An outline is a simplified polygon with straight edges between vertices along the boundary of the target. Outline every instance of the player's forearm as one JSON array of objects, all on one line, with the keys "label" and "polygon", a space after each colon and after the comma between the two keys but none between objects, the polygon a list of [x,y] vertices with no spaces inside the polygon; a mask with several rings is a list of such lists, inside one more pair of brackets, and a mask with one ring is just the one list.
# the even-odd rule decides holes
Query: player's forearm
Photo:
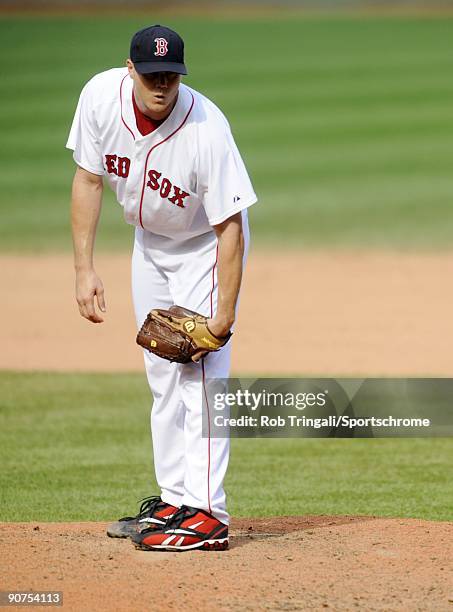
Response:
[{"label": "player's forearm", "polygon": [[240,213],[227,221],[225,226],[217,226],[216,231],[218,239],[218,262],[217,266],[218,288],[218,292],[217,309],[215,317],[216,323],[222,328],[222,333],[227,333],[234,322],[236,305],[242,280],[242,273],[244,249],[244,239],[242,229],[241,215]]},{"label": "player's forearm", "polygon": [[71,219],[74,253],[74,263],[76,270],[86,270],[93,268],[93,253],[97,226],[102,204],[102,195],[103,189],[102,178],[78,168],[74,177],[72,191],[72,196]]}]

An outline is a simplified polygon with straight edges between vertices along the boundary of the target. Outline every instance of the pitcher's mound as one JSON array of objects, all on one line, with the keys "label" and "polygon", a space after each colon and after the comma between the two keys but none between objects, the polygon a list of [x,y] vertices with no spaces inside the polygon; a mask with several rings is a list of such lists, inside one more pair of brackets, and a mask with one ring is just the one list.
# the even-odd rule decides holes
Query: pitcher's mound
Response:
[{"label": "pitcher's mound", "polygon": [[452,551],[453,523],[403,519],[381,519],[370,517],[333,516],[303,516],[241,519],[232,520],[230,550],[223,552],[152,553],[136,550],[128,540],[118,540],[105,537],[105,523],[0,523],[2,570],[1,591],[63,591],[63,610],[117,611],[192,610],[321,610],[327,608],[335,610],[453,610]]}]

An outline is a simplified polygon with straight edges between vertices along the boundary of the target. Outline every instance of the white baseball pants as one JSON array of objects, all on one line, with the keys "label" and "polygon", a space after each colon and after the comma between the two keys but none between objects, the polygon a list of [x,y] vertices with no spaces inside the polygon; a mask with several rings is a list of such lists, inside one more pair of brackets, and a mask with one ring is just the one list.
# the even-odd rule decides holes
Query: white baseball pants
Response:
[{"label": "white baseball pants", "polygon": [[[213,422],[212,406],[203,407],[204,380],[210,378],[227,378],[229,374],[231,347],[231,341],[219,351],[210,354],[199,363],[187,364],[171,363],[144,350],[146,374],[154,399],[151,415],[151,425],[155,472],[163,501],[175,506],[187,505],[208,511],[226,525],[229,521],[223,484],[229,458],[229,438],[202,438],[202,409],[206,410],[205,418]],[[174,303],[210,317],[215,314],[217,302],[217,241],[214,231],[181,243],[153,234],[140,228],[136,228],[132,267],[132,290],[137,326],[141,326],[149,311],[154,308],[168,308]],[[248,228],[245,217],[244,235],[248,246]]]}]

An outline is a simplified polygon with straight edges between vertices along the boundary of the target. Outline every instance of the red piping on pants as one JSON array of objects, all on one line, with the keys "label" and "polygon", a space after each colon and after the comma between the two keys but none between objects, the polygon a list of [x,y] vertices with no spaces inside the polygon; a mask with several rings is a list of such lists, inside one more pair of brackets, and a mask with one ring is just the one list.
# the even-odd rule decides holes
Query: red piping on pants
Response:
[{"label": "red piping on pants", "polygon": [[213,310],[213,295],[215,284],[215,269],[217,265],[218,259],[218,245],[217,243],[216,252],[216,257],[214,265],[212,269],[212,286],[210,296],[210,318],[213,318],[214,315]]},{"label": "red piping on pants", "polygon": [[[204,357],[201,361],[202,367],[202,380],[204,396],[205,396],[206,405],[208,421],[208,472],[207,476],[208,496],[208,503],[209,511],[211,514],[210,477],[211,449],[211,435],[210,414],[210,410],[205,380],[205,372]],[[216,257],[214,265],[212,269],[212,286],[210,294],[210,317],[213,318],[213,294],[215,286],[215,269],[217,265],[218,259],[218,245],[217,243],[216,252]]]},{"label": "red piping on pants", "polygon": [[205,372],[204,359],[202,359],[202,377],[203,387],[205,398],[207,411],[208,421],[208,472],[207,477],[208,499],[208,505],[209,513],[211,513],[211,506],[210,483],[210,478],[211,448],[211,443],[210,420],[210,411],[208,399],[205,382]]}]

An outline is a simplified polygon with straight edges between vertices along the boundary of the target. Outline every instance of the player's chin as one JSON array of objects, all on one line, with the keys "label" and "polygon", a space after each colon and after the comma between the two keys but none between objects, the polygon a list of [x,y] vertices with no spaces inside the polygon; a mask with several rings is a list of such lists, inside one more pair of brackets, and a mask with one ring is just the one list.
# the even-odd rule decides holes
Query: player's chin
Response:
[{"label": "player's chin", "polygon": [[159,97],[157,96],[153,98],[152,103],[154,107],[164,108],[168,106],[169,106],[169,102],[167,98],[165,97]]},{"label": "player's chin", "polygon": [[146,105],[147,109],[149,113],[165,113],[166,109],[170,107],[167,101],[153,99],[150,103]]}]

